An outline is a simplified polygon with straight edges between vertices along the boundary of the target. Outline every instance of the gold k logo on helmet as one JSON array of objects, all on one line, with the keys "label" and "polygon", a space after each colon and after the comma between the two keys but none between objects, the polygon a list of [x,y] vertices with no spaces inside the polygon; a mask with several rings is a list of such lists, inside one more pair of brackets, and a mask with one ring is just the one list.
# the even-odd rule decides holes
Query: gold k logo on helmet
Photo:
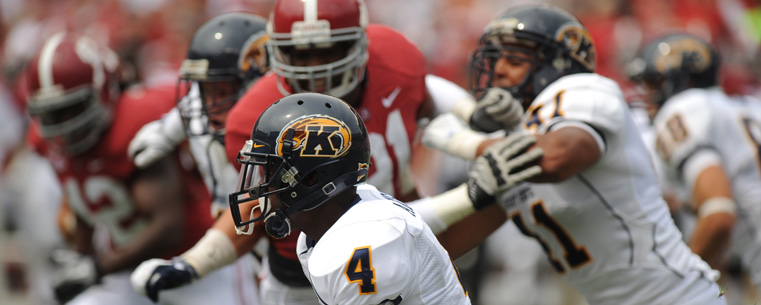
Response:
[{"label": "gold k logo on helmet", "polygon": [[685,55],[689,55],[692,64],[697,71],[702,71],[711,65],[711,53],[710,48],[697,40],[690,38],[684,38],[664,43],[658,44],[657,55],[654,61],[654,65],[658,72],[663,73],[671,69],[680,69],[685,60]]},{"label": "gold k logo on helmet", "polygon": [[[334,158],[343,156],[347,153],[351,144],[351,132],[345,123],[330,116],[317,114],[319,115],[305,115],[294,120],[282,129],[278,137],[277,150],[278,155],[283,156],[284,143],[291,142],[291,149],[293,153],[301,157],[325,157]],[[292,139],[286,139],[289,130],[293,130]]]},{"label": "gold k logo on helmet", "polygon": [[570,23],[563,26],[557,31],[555,39],[560,43],[566,46],[570,52],[570,56],[590,70],[594,72],[596,63],[596,57],[595,50],[592,39],[589,33],[581,24],[575,23]]}]

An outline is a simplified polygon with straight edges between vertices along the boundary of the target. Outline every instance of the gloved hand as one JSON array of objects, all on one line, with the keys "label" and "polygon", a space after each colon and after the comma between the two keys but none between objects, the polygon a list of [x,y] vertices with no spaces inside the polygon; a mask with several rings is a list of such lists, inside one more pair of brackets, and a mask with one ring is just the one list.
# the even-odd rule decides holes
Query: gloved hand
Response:
[{"label": "gloved hand", "polygon": [[160,119],[149,123],[143,126],[137,133],[130,143],[128,149],[128,153],[138,168],[144,168],[148,166],[172,152],[180,142],[186,139],[186,135],[180,114],[178,108],[174,108]]},{"label": "gloved hand", "polygon": [[509,130],[518,125],[521,121],[524,111],[520,101],[514,98],[510,92],[498,87],[493,87],[488,89],[485,95],[477,102],[469,121],[471,127],[476,130],[489,133],[501,130]]},{"label": "gloved hand", "polygon": [[99,268],[93,258],[68,249],[56,249],[51,253],[50,258],[56,268],[51,280],[55,297],[62,304],[68,302],[91,286],[96,284],[100,281],[101,273]]},{"label": "gloved hand", "polygon": [[135,291],[150,298],[153,302],[157,302],[159,297],[159,291],[174,288],[189,284],[198,278],[198,274],[194,268],[186,261],[179,257],[175,257],[173,260],[155,259],[148,260],[140,264],[132,273],[130,277],[130,281],[132,286]]},{"label": "gloved hand", "polygon": [[541,174],[541,167],[536,163],[543,155],[543,151],[540,147],[526,151],[537,141],[533,135],[517,133],[493,144],[486,149],[483,155],[477,158],[468,181],[468,194],[476,210],[497,202],[495,197],[518,184]]},{"label": "gloved hand", "polygon": [[475,159],[478,145],[487,138],[484,134],[471,130],[467,124],[454,114],[450,113],[445,113],[438,116],[429,123],[423,132],[421,140],[425,146],[443,151],[457,157],[469,160]]}]

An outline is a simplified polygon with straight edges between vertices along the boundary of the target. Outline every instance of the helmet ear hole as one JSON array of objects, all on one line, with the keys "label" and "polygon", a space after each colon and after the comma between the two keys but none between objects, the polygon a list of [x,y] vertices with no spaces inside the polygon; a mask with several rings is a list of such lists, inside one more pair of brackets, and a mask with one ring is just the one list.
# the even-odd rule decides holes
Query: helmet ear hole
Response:
[{"label": "helmet ear hole", "polygon": [[319,181],[318,176],[318,171],[312,171],[312,172],[305,176],[305,178],[300,181],[300,185],[301,184],[307,187],[311,187],[313,186]]}]

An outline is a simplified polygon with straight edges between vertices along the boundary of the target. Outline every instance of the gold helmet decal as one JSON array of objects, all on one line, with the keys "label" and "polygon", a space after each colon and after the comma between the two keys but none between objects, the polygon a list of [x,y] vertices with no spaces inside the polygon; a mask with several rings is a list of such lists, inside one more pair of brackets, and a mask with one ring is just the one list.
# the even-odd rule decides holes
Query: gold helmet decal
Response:
[{"label": "gold helmet decal", "polygon": [[267,62],[266,43],[269,39],[268,35],[264,33],[252,36],[244,43],[240,52],[238,65],[240,71],[248,71],[252,66],[257,68],[259,73],[265,73],[267,69]]},{"label": "gold helmet decal", "polygon": [[[292,121],[284,128],[280,131],[276,151],[278,155],[283,156],[284,141],[291,141],[291,153],[295,154],[301,157],[321,157],[334,158],[344,156],[348,151],[351,144],[351,132],[345,123],[330,116],[317,114],[318,115],[306,115],[298,118]],[[293,130],[292,139],[286,139],[289,130]]]},{"label": "gold helmet decal", "polygon": [[710,48],[697,40],[687,37],[667,42],[662,42],[658,44],[654,65],[657,71],[664,74],[667,70],[680,68],[684,61],[684,53],[694,54],[694,58],[690,58],[694,61],[694,67],[698,70],[694,72],[704,71],[711,63],[711,53]]},{"label": "gold helmet decal", "polygon": [[556,41],[566,46],[570,52],[570,56],[583,65],[591,71],[595,71],[596,60],[596,56],[592,38],[586,29],[580,23],[568,23],[557,31],[556,38],[555,36]]}]

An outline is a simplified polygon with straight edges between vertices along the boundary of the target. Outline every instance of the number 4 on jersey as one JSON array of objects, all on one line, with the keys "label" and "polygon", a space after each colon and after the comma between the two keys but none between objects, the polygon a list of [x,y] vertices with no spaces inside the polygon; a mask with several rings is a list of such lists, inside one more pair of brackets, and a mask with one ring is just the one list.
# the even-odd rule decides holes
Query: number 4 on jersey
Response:
[{"label": "number 4 on jersey", "polygon": [[371,255],[371,247],[369,246],[363,247],[355,248],[345,270],[345,275],[350,283],[359,282],[359,295],[373,294],[377,292],[375,282],[375,275],[374,268],[372,268]]}]

